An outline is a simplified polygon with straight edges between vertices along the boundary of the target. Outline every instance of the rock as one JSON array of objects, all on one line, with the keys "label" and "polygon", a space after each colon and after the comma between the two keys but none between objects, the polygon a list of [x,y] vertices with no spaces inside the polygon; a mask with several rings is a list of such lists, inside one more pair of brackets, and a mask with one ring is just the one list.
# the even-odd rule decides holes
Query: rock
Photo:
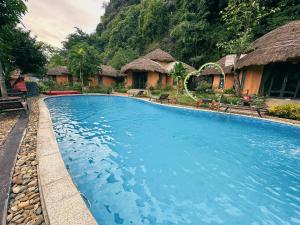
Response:
[{"label": "rock", "polygon": [[29,183],[28,184],[29,187],[34,186],[38,185],[37,184],[37,180],[34,180]]},{"label": "rock", "polygon": [[31,200],[30,199],[30,204],[34,204],[40,201],[40,199],[41,198],[37,197],[35,198]]},{"label": "rock", "polygon": [[44,219],[42,215],[40,215],[37,217],[36,218],[32,225],[39,225],[43,223],[44,221]]},{"label": "rock", "polygon": [[13,179],[13,183],[20,185],[21,185],[23,181],[23,177],[21,174],[17,176]]},{"label": "rock", "polygon": [[10,222],[12,220],[13,216],[13,214],[9,214],[8,216],[7,214],[7,222]]},{"label": "rock", "polygon": [[18,206],[14,206],[12,208],[11,206],[11,210],[14,212],[17,212],[18,210]]},{"label": "rock", "polygon": [[26,202],[22,202],[17,206],[20,208],[24,208],[28,206],[29,206],[30,202],[29,204],[29,201],[24,201]]},{"label": "rock", "polygon": [[19,214],[15,216],[12,218],[13,223],[14,222],[18,220],[23,216]]},{"label": "rock", "polygon": [[12,189],[13,193],[17,194],[25,190],[27,188],[24,186],[17,186]]},{"label": "rock", "polygon": [[42,213],[42,208],[40,207],[39,206],[36,210],[36,214],[39,215]]},{"label": "rock", "polygon": [[20,192],[21,188],[21,186],[17,186],[12,189],[13,193],[17,194],[18,193]]},{"label": "rock", "polygon": [[31,164],[33,166],[35,166],[39,163],[36,161],[32,161]]},{"label": "rock", "polygon": [[19,194],[15,197],[15,200],[19,200],[25,197],[25,194],[23,193]]}]

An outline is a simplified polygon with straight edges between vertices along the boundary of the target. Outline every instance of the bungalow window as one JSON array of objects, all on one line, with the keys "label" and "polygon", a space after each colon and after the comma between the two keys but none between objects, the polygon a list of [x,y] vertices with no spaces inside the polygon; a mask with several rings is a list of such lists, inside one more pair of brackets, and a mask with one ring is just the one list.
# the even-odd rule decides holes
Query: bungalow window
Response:
[{"label": "bungalow window", "polygon": [[240,86],[242,90],[244,87],[245,82],[247,74],[247,72],[248,71],[244,70],[242,72],[242,77],[240,82]]},{"label": "bungalow window", "polygon": [[224,76],[222,75],[220,75],[219,87],[217,88],[222,89],[224,88]]},{"label": "bungalow window", "polygon": [[300,63],[296,64],[286,63],[276,63],[265,67],[261,87],[261,94],[267,95],[271,97],[290,98],[300,98]]}]

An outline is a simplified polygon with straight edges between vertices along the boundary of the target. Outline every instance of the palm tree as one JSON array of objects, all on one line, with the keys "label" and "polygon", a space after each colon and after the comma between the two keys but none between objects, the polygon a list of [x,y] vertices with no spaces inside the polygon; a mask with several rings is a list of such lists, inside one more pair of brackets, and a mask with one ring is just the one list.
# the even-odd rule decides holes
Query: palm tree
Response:
[{"label": "palm tree", "polygon": [[176,62],[178,63],[175,63],[173,70],[172,69],[171,74],[173,78],[176,82],[176,86],[177,90],[176,95],[176,99],[178,99],[179,92],[180,86],[179,88],[180,84],[179,86],[181,80],[183,79],[186,74],[186,70],[181,62]]}]

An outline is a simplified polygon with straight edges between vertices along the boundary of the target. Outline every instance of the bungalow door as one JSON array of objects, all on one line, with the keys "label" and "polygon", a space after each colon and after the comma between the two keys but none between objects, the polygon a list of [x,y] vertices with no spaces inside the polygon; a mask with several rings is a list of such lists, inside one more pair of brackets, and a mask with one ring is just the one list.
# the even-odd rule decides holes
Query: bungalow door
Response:
[{"label": "bungalow door", "polygon": [[290,98],[300,98],[300,64],[282,63],[277,63],[266,67],[264,73],[265,78],[264,85],[264,92],[271,97]]},{"label": "bungalow door", "polygon": [[135,89],[146,89],[147,79],[147,72],[133,72],[133,83],[132,88]]}]

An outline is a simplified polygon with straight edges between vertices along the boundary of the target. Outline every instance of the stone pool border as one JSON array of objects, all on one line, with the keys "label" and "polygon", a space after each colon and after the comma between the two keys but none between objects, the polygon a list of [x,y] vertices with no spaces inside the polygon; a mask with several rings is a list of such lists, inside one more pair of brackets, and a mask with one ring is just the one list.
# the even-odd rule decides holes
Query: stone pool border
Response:
[{"label": "stone pool border", "polygon": [[60,152],[52,125],[51,117],[45,102],[44,101],[45,98],[41,98],[38,102],[40,113],[37,137],[37,157],[39,162],[38,169],[39,183],[44,216],[47,224],[56,225],[97,225],[97,223],[84,201],[81,194],[73,182],[66,168]]}]

